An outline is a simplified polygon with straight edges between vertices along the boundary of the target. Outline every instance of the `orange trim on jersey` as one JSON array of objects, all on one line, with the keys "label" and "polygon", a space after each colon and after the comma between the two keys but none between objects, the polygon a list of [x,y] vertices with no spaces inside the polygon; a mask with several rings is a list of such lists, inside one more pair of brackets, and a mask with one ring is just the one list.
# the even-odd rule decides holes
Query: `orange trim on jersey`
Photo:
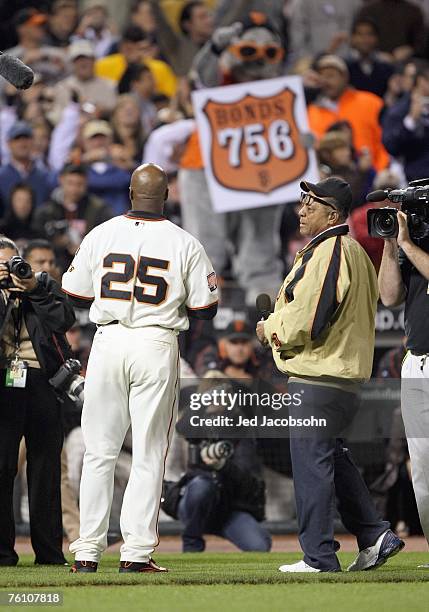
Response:
[{"label": "orange trim on jersey", "polygon": [[210,307],[218,303],[218,300],[215,300],[215,301],[207,305],[198,307],[193,307],[185,306],[190,310],[196,310],[205,309]]},{"label": "orange trim on jersey", "polygon": [[142,220],[150,222],[158,222],[168,220],[165,218],[160,218],[156,219],[145,217],[139,217],[132,215],[124,214],[123,216],[130,219],[137,220]]},{"label": "orange trim on jersey", "polygon": [[94,300],[95,298],[95,296],[91,297],[79,295],[80,294],[75,294],[62,288],[61,288],[63,292],[73,297],[86,300]]}]

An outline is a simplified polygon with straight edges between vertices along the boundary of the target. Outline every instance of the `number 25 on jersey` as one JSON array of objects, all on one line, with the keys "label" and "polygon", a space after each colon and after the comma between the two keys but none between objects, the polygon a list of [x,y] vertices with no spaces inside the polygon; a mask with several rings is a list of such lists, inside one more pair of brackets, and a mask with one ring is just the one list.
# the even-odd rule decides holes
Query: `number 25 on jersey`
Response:
[{"label": "number 25 on jersey", "polygon": [[[150,304],[158,306],[164,302],[167,296],[169,286],[166,280],[161,276],[148,273],[149,268],[159,270],[167,271],[169,269],[170,261],[143,256],[140,256],[137,265],[135,260],[130,254],[116,253],[110,253],[103,259],[103,268],[113,270],[103,275],[101,282],[101,299],[112,299],[130,301],[134,298],[141,303]],[[142,285],[135,285],[133,290],[112,288],[112,283],[121,284],[127,284],[136,278]],[[115,266],[119,264],[123,264],[123,272],[115,271]],[[153,287],[150,292],[145,291],[147,287]]]}]

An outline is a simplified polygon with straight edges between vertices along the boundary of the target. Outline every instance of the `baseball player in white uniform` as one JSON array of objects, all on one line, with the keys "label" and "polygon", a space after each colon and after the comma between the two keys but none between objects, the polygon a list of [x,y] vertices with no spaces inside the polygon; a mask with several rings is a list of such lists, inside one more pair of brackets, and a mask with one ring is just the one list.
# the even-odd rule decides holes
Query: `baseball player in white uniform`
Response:
[{"label": "baseball player in white uniform", "polygon": [[90,318],[97,326],[87,369],[82,423],[85,451],[80,491],[80,537],[69,546],[76,558],[71,572],[95,572],[101,555],[107,544],[107,532],[113,492],[115,464],[128,428],[132,426],[133,456],[130,478],[124,495],[120,523],[124,542],[121,548],[120,572],[168,571],[156,564],[150,556],[159,541],[157,528],[166,456],[176,420],[179,368],[178,332],[189,328],[188,316],[206,319],[214,318],[217,308],[216,276],[202,245],[192,236],[162,217],[163,207],[169,190],[166,173],[156,164],[144,164],[133,172],[130,187],[131,211],[97,226],[85,237],[62,281],[63,288],[75,305],[90,304]]}]

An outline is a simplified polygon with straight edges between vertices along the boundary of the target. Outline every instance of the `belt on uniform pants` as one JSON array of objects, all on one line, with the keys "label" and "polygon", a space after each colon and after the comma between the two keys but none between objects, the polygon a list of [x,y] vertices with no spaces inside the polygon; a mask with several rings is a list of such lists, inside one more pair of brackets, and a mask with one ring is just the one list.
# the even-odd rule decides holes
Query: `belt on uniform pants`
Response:
[{"label": "belt on uniform pants", "polygon": [[119,320],[113,320],[109,322],[104,324],[97,324],[97,328],[103,326],[107,326],[117,324],[119,324]]},{"label": "belt on uniform pants", "polygon": [[410,350],[410,353],[414,356],[421,357],[425,356],[429,356],[429,352],[419,352],[412,350]]}]

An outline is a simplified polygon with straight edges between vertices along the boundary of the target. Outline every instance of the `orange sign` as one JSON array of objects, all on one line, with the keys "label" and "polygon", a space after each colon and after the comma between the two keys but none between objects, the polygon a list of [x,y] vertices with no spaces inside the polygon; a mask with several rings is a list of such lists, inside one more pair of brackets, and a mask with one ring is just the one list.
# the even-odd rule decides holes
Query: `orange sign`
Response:
[{"label": "orange sign", "polygon": [[231,102],[207,101],[203,109],[209,121],[211,133],[211,164],[214,177],[223,187],[234,190],[258,192],[266,194],[301,177],[307,170],[309,163],[308,151],[302,144],[295,117],[295,106],[296,94],[288,87],[279,93],[266,96],[246,95],[238,101]]}]

